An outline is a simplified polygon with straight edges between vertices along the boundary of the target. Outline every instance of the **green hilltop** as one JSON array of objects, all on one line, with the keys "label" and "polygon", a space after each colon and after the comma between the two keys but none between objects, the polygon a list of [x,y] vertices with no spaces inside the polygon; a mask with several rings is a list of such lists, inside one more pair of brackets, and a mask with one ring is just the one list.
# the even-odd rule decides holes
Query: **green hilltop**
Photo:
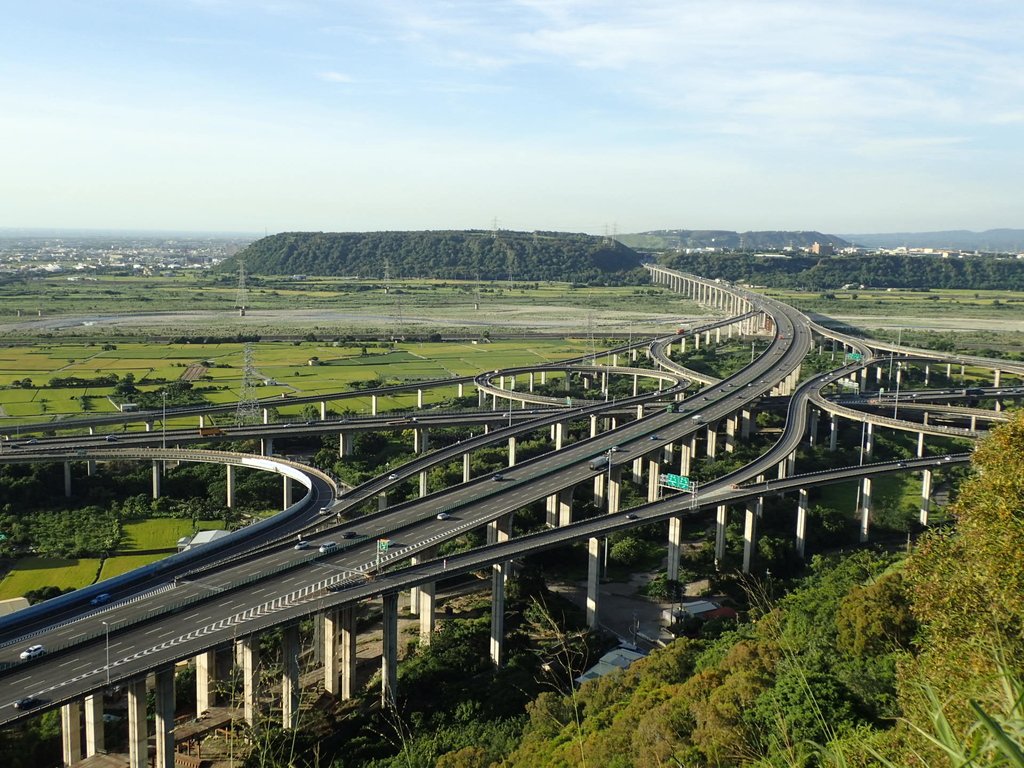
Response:
[{"label": "green hilltop", "polygon": [[386,264],[390,277],[409,278],[556,281],[593,284],[647,283],[646,273],[640,268],[641,258],[634,250],[609,238],[574,233],[461,230],[451,231],[376,232],[348,233],[300,232],[280,233],[260,239],[220,265],[220,271],[237,271],[239,261],[244,261],[247,271],[253,274],[384,277]]}]

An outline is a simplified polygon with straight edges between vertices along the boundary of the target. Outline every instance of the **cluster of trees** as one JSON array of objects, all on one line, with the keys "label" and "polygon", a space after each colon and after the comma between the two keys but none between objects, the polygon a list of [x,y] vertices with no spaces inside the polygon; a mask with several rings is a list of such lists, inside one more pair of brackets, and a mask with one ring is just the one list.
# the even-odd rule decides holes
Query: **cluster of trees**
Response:
[{"label": "cluster of trees", "polygon": [[220,266],[222,272],[237,271],[239,261],[244,261],[248,272],[269,275],[302,274],[377,277],[382,276],[385,259],[390,263],[391,276],[496,280],[541,280],[593,284],[648,283],[637,252],[613,240],[582,234],[550,233],[463,231],[417,232],[322,233],[314,232],[283,233],[260,239]]},{"label": "cluster of trees", "polygon": [[885,288],[920,289],[1024,290],[1024,263],[1017,259],[986,257],[974,257],[958,259],[892,255],[881,255],[829,258],[813,256],[796,256],[789,258],[769,258],[741,252],[741,254],[690,254],[666,255],[659,258],[659,262],[667,267],[696,274],[713,275],[729,281],[784,288],[818,291],[834,290],[848,284]]}]

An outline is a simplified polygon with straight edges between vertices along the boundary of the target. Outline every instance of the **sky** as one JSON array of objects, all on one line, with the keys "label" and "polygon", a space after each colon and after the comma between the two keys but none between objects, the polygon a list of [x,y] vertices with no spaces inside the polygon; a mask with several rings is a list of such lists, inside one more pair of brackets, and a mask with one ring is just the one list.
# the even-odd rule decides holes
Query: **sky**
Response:
[{"label": "sky", "polygon": [[1024,227],[1024,2],[1017,0],[120,0],[0,0],[0,227],[58,227],[250,232],[497,228],[612,233],[668,229],[800,229],[847,233]]}]

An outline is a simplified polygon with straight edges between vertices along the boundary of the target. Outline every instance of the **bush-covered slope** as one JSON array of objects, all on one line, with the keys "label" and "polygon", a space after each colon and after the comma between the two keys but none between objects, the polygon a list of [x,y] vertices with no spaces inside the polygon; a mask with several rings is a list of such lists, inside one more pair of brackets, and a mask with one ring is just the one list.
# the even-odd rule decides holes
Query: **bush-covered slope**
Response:
[{"label": "bush-covered slope", "polygon": [[422,231],[413,232],[324,233],[316,232],[281,233],[258,240],[221,265],[221,271],[234,271],[242,259],[249,273],[275,275],[300,274],[378,278],[384,276],[386,262],[391,277],[503,280],[545,280],[584,283],[642,283],[648,280],[640,265],[640,256],[630,248],[612,240],[583,234],[464,231]]},{"label": "bush-covered slope", "polygon": [[836,289],[848,284],[885,288],[1003,290],[1024,290],[1024,260],[1007,258],[979,257],[956,259],[891,255],[840,257],[795,256],[791,258],[758,257],[752,254],[691,254],[663,256],[657,261],[667,267],[708,277],[777,288],[793,288],[818,291]]}]

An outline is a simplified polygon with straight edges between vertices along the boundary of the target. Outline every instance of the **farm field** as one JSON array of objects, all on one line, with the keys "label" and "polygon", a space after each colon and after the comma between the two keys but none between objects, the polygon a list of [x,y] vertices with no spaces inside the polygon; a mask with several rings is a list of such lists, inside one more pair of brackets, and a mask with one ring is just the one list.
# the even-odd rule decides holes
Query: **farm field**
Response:
[{"label": "farm field", "polygon": [[72,560],[60,558],[32,556],[18,559],[11,570],[0,582],[0,599],[5,599],[22,596],[27,592],[49,586],[65,589],[82,587],[92,583],[96,580],[101,564],[99,558],[78,559]]},{"label": "farm field", "polygon": [[[46,387],[53,377],[76,377],[86,380],[115,373],[121,378],[131,373],[140,392],[158,392],[189,370],[189,366],[206,364],[205,380],[192,382],[210,404],[237,403],[244,369],[243,343],[199,344],[152,344],[139,341],[121,342],[106,349],[50,341],[37,347],[21,346],[0,347],[0,425],[84,414],[116,413],[116,407],[106,398],[113,393],[113,387]],[[495,340],[490,342],[398,342],[394,345],[352,344],[309,342],[257,342],[252,345],[258,378],[258,398],[323,394],[356,389],[369,384],[388,384],[469,375],[504,367],[549,362],[603,348],[604,339]],[[384,398],[382,409],[411,407],[416,395]],[[340,402],[337,407],[368,412],[369,398],[354,398]],[[426,404],[454,394],[454,388],[428,391],[424,395]],[[289,408],[284,397],[276,406],[282,415],[297,416],[301,407]],[[167,425],[177,426],[172,418]]]}]

